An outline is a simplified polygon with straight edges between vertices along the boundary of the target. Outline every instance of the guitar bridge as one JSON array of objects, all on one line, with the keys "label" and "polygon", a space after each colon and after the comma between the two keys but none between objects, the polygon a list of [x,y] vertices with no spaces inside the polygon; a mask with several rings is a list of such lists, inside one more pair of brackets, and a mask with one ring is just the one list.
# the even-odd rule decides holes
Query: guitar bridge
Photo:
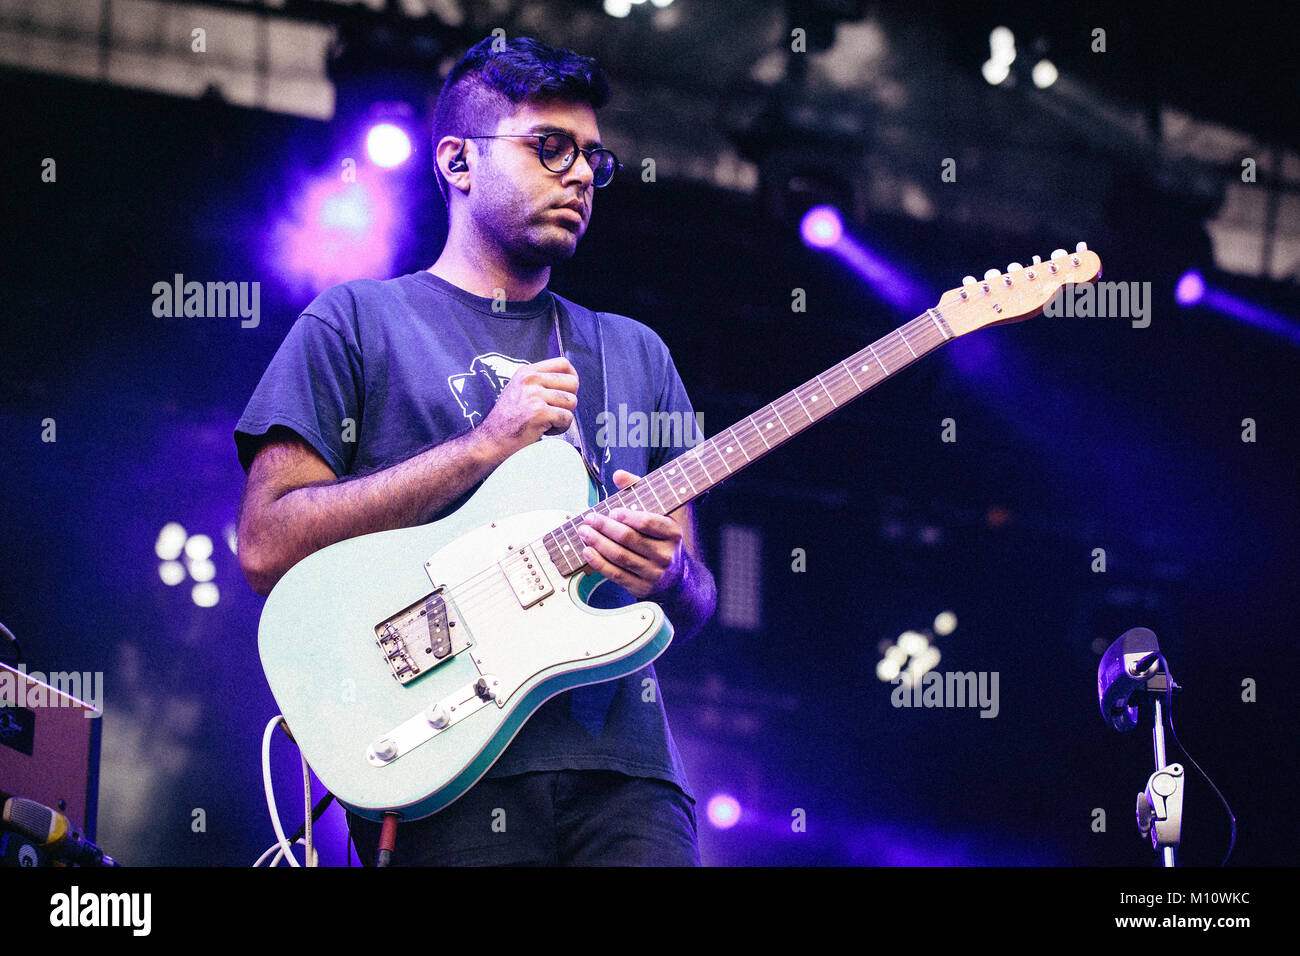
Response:
[{"label": "guitar bridge", "polygon": [[456,615],[444,597],[441,587],[375,626],[376,643],[387,661],[396,680],[405,685],[471,645],[471,641],[464,628],[457,629]]}]

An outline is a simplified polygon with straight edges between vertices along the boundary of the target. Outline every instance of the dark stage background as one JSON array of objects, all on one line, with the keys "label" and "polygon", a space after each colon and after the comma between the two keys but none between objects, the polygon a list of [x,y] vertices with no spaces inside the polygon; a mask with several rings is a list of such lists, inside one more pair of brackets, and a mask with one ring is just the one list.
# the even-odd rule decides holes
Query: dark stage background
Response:
[{"label": "dark stage background", "polygon": [[[970,275],[1084,240],[1101,254],[1107,280],[1151,284],[1149,328],[1123,317],[1049,318],[977,333],[947,346],[712,493],[697,507],[707,557],[727,590],[723,616],[657,664],[668,711],[700,804],[723,792],[739,803],[740,822],[725,830],[700,820],[706,864],[1151,864],[1155,857],[1133,826],[1133,797],[1152,770],[1148,730],[1118,736],[1101,719],[1095,693],[1099,651],[1130,626],[1154,628],[1184,692],[1174,706],[1178,735],[1230,801],[1241,823],[1233,864],[1294,864],[1297,549],[1296,128],[1256,102],[1267,87],[1273,104],[1297,102],[1283,31],[1237,20],[1235,47],[1218,45],[1213,24],[1180,23],[1171,34],[1117,4],[1046,20],[1026,9],[946,19],[867,4],[678,4],[678,21],[656,26],[649,7],[617,20],[592,3],[470,5],[456,28],[394,14],[342,17],[335,26],[356,51],[372,25],[429,38],[434,69],[497,26],[600,57],[617,87],[601,131],[628,168],[597,197],[589,235],[551,283],[565,297],[647,322],[665,338],[710,435],[890,331]],[[198,99],[18,66],[12,19],[0,89],[6,139],[4,325],[0,356],[4,504],[0,527],[0,619],[22,640],[29,669],[104,672],[99,844],[127,864],[248,865],[273,841],[259,775],[260,730],[277,709],[259,669],[255,635],[262,601],[245,585],[227,541],[243,480],[230,434],[243,406],[293,319],[328,278],[286,264],[279,226],[312,176],[336,181],[365,97],[420,100],[394,54],[335,66],[339,115],[331,122],[243,105],[215,92]],[[442,211],[419,139],[411,162],[390,174],[358,159],[356,181],[390,198],[379,264],[301,237],[331,278],[425,269],[442,247]],[[884,648],[906,630],[928,631],[942,610],[957,615],[937,670],[998,672],[999,710],[896,708],[877,670]],[[842,260],[801,242],[799,216],[817,201],[840,205],[852,239],[924,289],[928,298],[910,312]],[[178,274],[195,281],[260,282],[260,320],[155,316],[153,286]],[[214,541],[216,606],[195,605],[190,582],[163,584],[154,543],[168,521]],[[1059,87],[990,85],[980,76],[991,28],[1005,21],[1027,51],[1036,36],[1060,69]],[[1183,861],[1217,865],[1228,847],[1228,818],[1202,777],[1189,767]],[[1210,225],[1242,188],[1242,159],[1259,154],[1257,239],[1216,238]],[[298,755],[278,737],[273,760],[286,825],[302,822]],[[1188,268],[1256,312],[1174,304],[1175,284]],[[337,806],[317,828],[323,863],[343,864],[345,839]],[[1198,152],[1174,131],[1184,118],[1233,135]],[[886,50],[855,73],[832,65],[871,37]],[[790,51],[790,24],[812,23],[807,64]],[[1266,245],[1268,265],[1245,268],[1250,242]],[[1109,52],[1090,51],[1094,26],[1108,27]],[[234,14],[241,4],[194,4],[199,13]]]}]

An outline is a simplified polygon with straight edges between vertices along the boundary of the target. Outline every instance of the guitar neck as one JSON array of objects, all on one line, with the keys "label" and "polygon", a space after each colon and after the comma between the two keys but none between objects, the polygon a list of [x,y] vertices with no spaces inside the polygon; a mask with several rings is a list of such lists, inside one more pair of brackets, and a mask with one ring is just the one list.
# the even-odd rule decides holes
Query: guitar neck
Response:
[{"label": "guitar neck", "polygon": [[671,513],[832,413],[953,338],[954,333],[937,309],[931,309],[875,342],[644,477],[546,534],[542,540],[552,561],[565,576],[583,569],[582,543],[575,530],[588,512],[606,514],[618,507],[664,515]]}]

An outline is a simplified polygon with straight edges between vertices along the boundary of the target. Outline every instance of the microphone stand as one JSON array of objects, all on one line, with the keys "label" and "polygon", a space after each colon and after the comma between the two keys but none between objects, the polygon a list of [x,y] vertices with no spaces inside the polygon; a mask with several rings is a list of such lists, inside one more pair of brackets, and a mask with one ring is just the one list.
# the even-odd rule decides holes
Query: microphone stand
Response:
[{"label": "microphone stand", "polygon": [[1175,849],[1180,842],[1185,778],[1183,767],[1179,763],[1167,764],[1164,734],[1164,695],[1180,688],[1164,669],[1162,661],[1153,662],[1154,671],[1146,681],[1145,689],[1151,700],[1154,712],[1153,741],[1155,772],[1149,777],[1145,789],[1137,795],[1137,821],[1140,834],[1151,837],[1153,848],[1161,853],[1161,866],[1175,867]]}]

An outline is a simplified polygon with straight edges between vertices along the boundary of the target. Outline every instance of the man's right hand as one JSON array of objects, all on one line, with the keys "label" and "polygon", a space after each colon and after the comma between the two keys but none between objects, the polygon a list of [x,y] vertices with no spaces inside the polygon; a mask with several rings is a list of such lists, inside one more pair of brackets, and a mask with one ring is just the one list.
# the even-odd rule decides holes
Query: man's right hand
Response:
[{"label": "man's right hand", "polygon": [[539,440],[543,435],[558,436],[565,434],[572,422],[577,405],[578,378],[576,370],[566,357],[556,357],[522,367],[514,373],[489,413],[474,432],[493,450],[493,456],[502,460]]}]

